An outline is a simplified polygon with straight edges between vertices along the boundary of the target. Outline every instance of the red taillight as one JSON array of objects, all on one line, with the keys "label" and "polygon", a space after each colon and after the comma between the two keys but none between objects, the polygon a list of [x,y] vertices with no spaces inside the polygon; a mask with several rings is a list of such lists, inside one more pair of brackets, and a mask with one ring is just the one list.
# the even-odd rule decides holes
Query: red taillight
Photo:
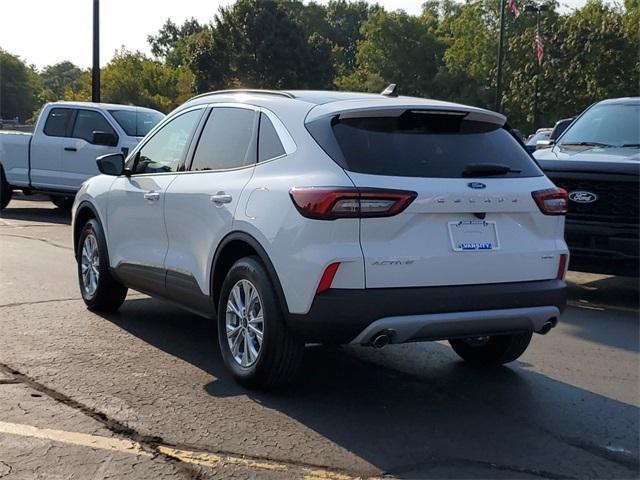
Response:
[{"label": "red taillight", "polygon": [[532,195],[541,212],[547,215],[563,215],[567,213],[568,205],[568,195],[567,191],[561,188],[551,188],[532,192]]},{"label": "red taillight", "polygon": [[333,187],[296,187],[291,189],[290,194],[295,206],[302,215],[308,218],[324,220],[332,220],[340,218],[350,218],[383,217],[395,215],[403,211],[417,196],[416,192],[406,191],[369,188],[365,189]]},{"label": "red taillight", "polygon": [[563,280],[565,277],[567,270],[568,264],[567,266],[568,260],[568,254],[561,254],[560,257],[558,269],[556,278],[559,280]]},{"label": "red taillight", "polygon": [[318,294],[323,292],[331,288],[332,283],[337,271],[340,264],[341,263],[337,262],[329,265],[325,270],[322,276],[316,292]]}]

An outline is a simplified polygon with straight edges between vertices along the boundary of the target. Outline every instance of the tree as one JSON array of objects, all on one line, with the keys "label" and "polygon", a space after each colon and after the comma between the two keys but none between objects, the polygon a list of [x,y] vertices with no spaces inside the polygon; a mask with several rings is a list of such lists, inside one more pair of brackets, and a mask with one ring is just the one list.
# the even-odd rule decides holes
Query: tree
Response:
[{"label": "tree", "polygon": [[192,75],[186,67],[181,67],[176,69],[149,58],[139,52],[130,52],[123,49],[117,53],[111,61],[102,71],[102,96],[105,101],[114,103],[131,104],[153,108],[165,112],[171,110],[185,101],[192,95],[191,91]]},{"label": "tree", "polygon": [[214,26],[197,36],[189,49],[189,65],[195,76],[197,90],[204,90],[239,87],[266,88],[326,88],[331,82],[331,71],[317,66],[327,64],[325,56],[331,55],[326,43],[319,37],[307,39],[302,28],[287,14],[287,10],[273,0],[239,0],[230,7],[221,7],[215,18]]},{"label": "tree", "polygon": [[381,9],[377,5],[371,6],[365,1],[348,2],[344,0],[331,0],[327,6],[326,17],[329,29],[327,37],[333,44],[333,51],[334,67],[339,75],[348,74],[356,69],[358,44],[362,38],[361,27],[367,20],[370,14]]},{"label": "tree", "polygon": [[17,117],[22,121],[28,120],[39,106],[40,103],[36,93],[39,87],[39,79],[33,67],[28,66],[18,57],[0,49],[0,118],[11,119]]},{"label": "tree", "polygon": [[356,72],[336,80],[337,87],[357,90],[380,91],[390,83],[397,83],[402,94],[425,96],[434,95],[436,89],[435,79],[442,62],[443,45],[438,40],[424,17],[411,16],[402,11],[390,12],[379,10],[370,14],[367,20],[361,28],[363,38],[358,45]]},{"label": "tree", "polygon": [[171,67],[177,68],[186,64],[186,57],[189,43],[205,28],[196,19],[192,18],[185,21],[181,26],[177,26],[174,22],[168,19],[160,30],[156,36],[150,35],[146,38],[151,46],[152,54],[156,57],[162,59]]},{"label": "tree", "polygon": [[45,101],[68,100],[75,96],[87,88],[87,83],[89,72],[81,69],[69,61],[64,61],[59,63],[45,67],[40,75],[43,90],[40,95]]},{"label": "tree", "polygon": [[[551,126],[560,118],[575,116],[591,104],[602,99],[637,95],[640,83],[640,70],[638,66],[638,42],[626,34],[625,11],[619,7],[605,4],[600,1],[590,1],[584,7],[565,16],[560,16],[553,11],[545,16],[543,27],[545,42],[545,54],[542,66],[537,66],[533,45],[534,31],[533,20],[528,28],[511,40],[509,68],[512,72],[510,82],[505,92],[505,109],[512,122],[528,127]],[[533,97],[535,75],[539,75],[539,120],[536,125],[532,125]]]}]

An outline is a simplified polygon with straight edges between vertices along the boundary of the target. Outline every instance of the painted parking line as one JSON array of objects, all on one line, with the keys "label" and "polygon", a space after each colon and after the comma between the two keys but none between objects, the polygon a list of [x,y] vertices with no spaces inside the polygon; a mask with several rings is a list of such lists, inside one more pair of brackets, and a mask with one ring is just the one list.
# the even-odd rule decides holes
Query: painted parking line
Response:
[{"label": "painted parking line", "polygon": [[44,439],[74,445],[81,446],[110,451],[122,452],[146,456],[152,456],[152,454],[145,451],[139,443],[131,440],[93,435],[88,434],[43,428],[36,427],[28,425],[5,422],[0,422],[0,433],[3,433],[27,437]]},{"label": "painted parking line", "polygon": [[[148,457],[152,457],[157,453],[188,464],[212,468],[221,467],[238,467],[256,471],[267,471],[297,474],[305,480],[363,480],[365,477],[354,475],[316,467],[302,467],[273,461],[247,458],[233,455],[190,451],[159,444],[145,449],[141,443],[131,440],[44,428],[0,421],[0,433],[48,440],[67,444]],[[366,477],[368,480],[382,480],[382,477]]]}]

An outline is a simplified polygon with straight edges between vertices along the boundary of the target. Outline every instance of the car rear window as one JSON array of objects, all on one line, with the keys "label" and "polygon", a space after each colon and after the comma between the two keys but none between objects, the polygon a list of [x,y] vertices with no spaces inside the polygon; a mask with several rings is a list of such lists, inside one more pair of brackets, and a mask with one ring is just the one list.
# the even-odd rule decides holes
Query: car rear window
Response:
[{"label": "car rear window", "polygon": [[506,177],[523,177],[542,176],[541,172],[525,150],[507,130],[496,124],[466,120],[460,114],[426,113],[418,111],[408,111],[399,116],[333,119],[332,129],[343,157],[339,162],[347,170],[361,173],[392,176],[448,178],[460,178],[468,165],[487,164],[501,164],[511,168],[510,172],[495,176]]}]

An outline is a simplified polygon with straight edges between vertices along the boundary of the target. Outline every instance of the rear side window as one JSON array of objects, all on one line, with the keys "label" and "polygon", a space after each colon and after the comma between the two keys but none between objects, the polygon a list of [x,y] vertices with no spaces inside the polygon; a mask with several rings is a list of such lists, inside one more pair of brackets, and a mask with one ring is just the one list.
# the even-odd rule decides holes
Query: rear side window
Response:
[{"label": "rear side window", "polygon": [[258,161],[261,162],[284,155],[286,153],[274,126],[266,114],[261,114],[260,121],[260,127],[258,145]]},{"label": "rear side window", "polygon": [[94,111],[80,109],[77,114],[72,134],[72,137],[83,139],[91,143],[92,141],[94,131],[116,134],[111,126],[101,113]]},{"label": "rear side window", "polygon": [[499,177],[522,177],[541,176],[541,172],[527,153],[506,129],[494,124],[464,120],[460,115],[408,111],[397,117],[379,117],[335,119],[332,124],[333,132],[343,156],[344,168],[355,172],[379,175],[415,177],[460,178],[468,165],[487,164],[499,164],[508,166],[513,170]]},{"label": "rear side window", "polygon": [[54,108],[49,112],[44,129],[44,133],[49,136],[65,137],[68,123],[74,109],[62,108]]},{"label": "rear side window", "polygon": [[257,112],[249,109],[226,107],[213,108],[202,131],[193,159],[191,170],[196,171],[229,169],[245,166],[256,162],[255,139],[255,134],[257,119]]}]

